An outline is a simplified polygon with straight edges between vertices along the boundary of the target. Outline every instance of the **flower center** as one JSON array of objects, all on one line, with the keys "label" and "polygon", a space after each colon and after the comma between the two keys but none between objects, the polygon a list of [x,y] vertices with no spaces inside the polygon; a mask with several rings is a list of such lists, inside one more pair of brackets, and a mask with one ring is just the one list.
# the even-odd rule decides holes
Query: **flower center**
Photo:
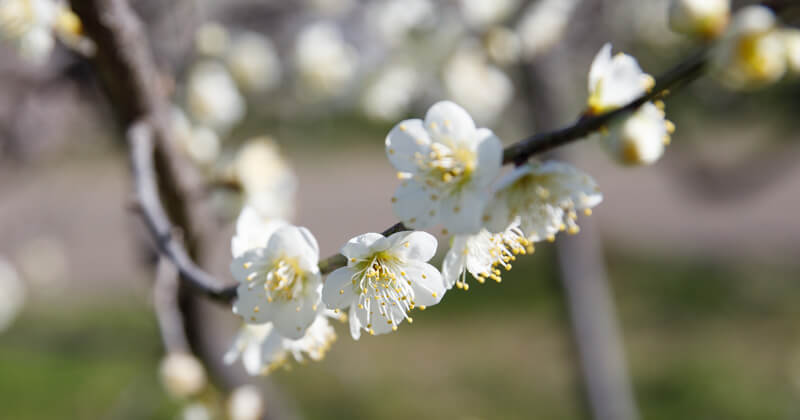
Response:
[{"label": "flower center", "polygon": [[385,322],[391,325],[393,330],[397,330],[397,324],[404,319],[412,320],[408,315],[409,311],[415,307],[414,294],[411,281],[402,267],[404,261],[386,251],[382,251],[363,261],[352,280],[352,284],[358,295],[358,308],[367,310],[367,330],[374,335],[372,322]]},{"label": "flower center", "polygon": [[420,166],[427,170],[429,183],[449,185],[460,185],[469,180],[475,169],[476,163],[476,157],[474,152],[468,149],[457,147],[449,147],[440,143],[433,143],[427,159],[419,161]]},{"label": "flower center", "polygon": [[305,275],[305,271],[299,267],[298,261],[296,257],[284,257],[277,260],[274,264],[271,270],[266,273],[264,287],[267,296],[267,300],[271,302],[276,298],[287,300],[287,301],[295,299],[303,290]]}]

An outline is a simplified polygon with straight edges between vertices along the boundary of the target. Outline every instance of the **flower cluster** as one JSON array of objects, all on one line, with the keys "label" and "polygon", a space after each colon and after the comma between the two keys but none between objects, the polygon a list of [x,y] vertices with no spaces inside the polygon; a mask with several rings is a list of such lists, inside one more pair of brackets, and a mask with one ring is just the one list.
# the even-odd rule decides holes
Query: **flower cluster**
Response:
[{"label": "flower cluster", "polygon": [[81,53],[89,55],[94,52],[94,44],[82,34],[82,25],[80,20],[69,8],[65,1],[55,0],[1,0],[0,5],[0,38],[11,42],[17,49],[23,58],[35,64],[41,64],[48,58],[55,45],[55,40],[59,39],[63,44]]}]

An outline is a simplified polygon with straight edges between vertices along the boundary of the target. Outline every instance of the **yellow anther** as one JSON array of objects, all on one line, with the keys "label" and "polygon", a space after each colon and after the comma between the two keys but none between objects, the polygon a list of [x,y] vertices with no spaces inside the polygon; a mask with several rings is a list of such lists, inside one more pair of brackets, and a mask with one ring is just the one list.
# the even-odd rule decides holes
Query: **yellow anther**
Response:
[{"label": "yellow anther", "polygon": [[370,335],[374,335],[375,333],[373,329],[370,329],[369,332]]},{"label": "yellow anther", "polygon": [[582,212],[587,216],[591,216],[592,214],[592,210],[591,208],[587,208]]},{"label": "yellow anther", "polygon": [[392,327],[392,331],[397,331],[398,327],[393,325]]},{"label": "yellow anther", "polygon": [[344,294],[344,290],[342,289],[340,289],[339,294],[342,295]]},{"label": "yellow anther", "polygon": [[675,132],[676,128],[675,124],[673,122],[669,120],[665,120],[665,125],[666,129],[669,134],[673,134]]},{"label": "yellow anther", "polygon": [[663,100],[657,100],[652,103],[660,110],[664,110],[665,108],[665,102],[664,104]]},{"label": "yellow anther", "polygon": [[413,318],[409,317],[407,319],[408,323],[413,323]]},{"label": "yellow anther", "polygon": [[442,231],[442,235],[448,235],[449,233],[449,231],[445,228],[443,228]]},{"label": "yellow anther", "polygon": [[452,174],[448,173],[444,173],[442,176],[442,181],[446,183],[449,183],[453,178]]},{"label": "yellow anther", "polygon": [[459,206],[455,206],[453,209],[454,213],[459,213],[461,209]]},{"label": "yellow anther", "polygon": [[423,274],[420,276],[424,279],[428,278],[427,277],[425,274]]},{"label": "yellow anther", "polygon": [[255,306],[253,309],[254,312],[257,313],[261,310],[260,309],[259,306]]},{"label": "yellow anther", "polygon": [[407,242],[406,241],[403,245],[405,246],[403,247],[409,248],[410,246],[411,245]]},{"label": "yellow anther", "polygon": [[463,288],[465,291],[469,290],[469,285],[466,283],[463,284]]},{"label": "yellow anther", "polygon": [[426,307],[425,305],[419,305],[418,308],[423,311],[427,308]]},{"label": "yellow anther", "polygon": [[391,201],[392,203],[396,203],[397,202],[397,198],[395,197],[391,197]]},{"label": "yellow anther", "polygon": [[390,155],[394,155],[395,154],[395,150],[390,148],[388,151]]},{"label": "yellow anther", "polygon": [[432,293],[432,297],[436,298],[438,296],[437,293],[433,292],[435,293]]},{"label": "yellow anther", "polygon": [[251,262],[246,262],[243,264],[243,268],[246,269],[248,269],[252,267],[253,263]]},{"label": "yellow anther", "polygon": [[407,128],[405,124],[400,124],[399,129],[402,131],[407,131]]},{"label": "yellow anther", "polygon": [[552,234],[548,234],[546,238],[547,241],[552,243],[553,242],[555,241],[555,236]]},{"label": "yellow anther", "polygon": [[360,309],[364,309],[364,308],[363,304],[359,304],[358,307]]},{"label": "yellow anther", "polygon": [[568,233],[572,235],[579,233],[580,229],[577,225],[570,226]]},{"label": "yellow anther", "polygon": [[430,199],[434,201],[438,199],[438,195],[434,194],[431,194],[430,197]]}]

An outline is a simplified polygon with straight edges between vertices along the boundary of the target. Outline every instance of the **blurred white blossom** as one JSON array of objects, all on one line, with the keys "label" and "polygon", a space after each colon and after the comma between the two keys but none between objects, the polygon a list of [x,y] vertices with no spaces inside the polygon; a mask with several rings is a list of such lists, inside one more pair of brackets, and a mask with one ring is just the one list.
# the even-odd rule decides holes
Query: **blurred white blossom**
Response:
[{"label": "blurred white blossom", "polygon": [[790,70],[796,74],[800,74],[800,30],[796,29],[783,29],[781,33],[786,49],[787,58]]},{"label": "blurred white blossom", "polygon": [[654,86],[655,82],[653,77],[643,72],[635,58],[627,54],[619,53],[611,57],[612,47],[610,43],[606,43],[593,60],[588,77],[588,85],[589,95],[587,102],[590,113],[601,113],[613,110],[626,105],[639,97]]},{"label": "blurred white blossom", "polygon": [[446,289],[451,289],[454,285],[461,289],[468,290],[469,286],[466,281],[466,273],[469,272],[479,283],[483,283],[490,278],[498,282],[502,281],[499,267],[511,270],[511,264],[519,254],[533,253],[534,248],[520,228],[519,218],[516,218],[504,231],[493,234],[484,229],[473,235],[456,235],[443,263],[442,273]]},{"label": "blurred white blossom", "polygon": [[230,41],[230,36],[227,29],[221,24],[216,22],[204,22],[197,30],[195,34],[195,48],[199,54],[211,57],[221,58],[228,49]]},{"label": "blurred white blossom", "polygon": [[483,124],[491,124],[505,109],[513,98],[514,90],[512,81],[505,72],[489,63],[483,51],[475,45],[464,45],[458,49],[445,65],[443,69],[443,80],[448,93],[453,100],[466,108],[474,117],[477,121]]},{"label": "blurred white blossom", "polygon": [[234,38],[227,53],[227,63],[233,76],[243,91],[248,92],[261,92],[276,87],[280,81],[281,75],[280,61],[276,48],[268,38],[256,32],[246,32]]},{"label": "blurred white blossom", "polygon": [[366,91],[362,100],[362,106],[366,115],[374,119],[391,120],[396,120],[405,114],[418,93],[419,87],[419,77],[415,69],[410,66],[399,65],[390,67],[379,75]]},{"label": "blurred white blossom", "polygon": [[771,10],[763,6],[748,6],[741,9],[734,15],[733,20],[716,51],[712,61],[713,74],[717,76],[723,84],[732,89],[745,89],[761,87],[775,82],[783,76],[787,68],[786,49],[780,33],[776,28],[775,16]]},{"label": "blurred white blossom", "polygon": [[26,299],[26,286],[11,263],[2,257],[0,257],[0,333],[9,328],[23,307]]},{"label": "blurred white blossom", "polygon": [[228,399],[227,405],[228,417],[232,420],[256,420],[260,419],[264,412],[264,402],[259,389],[253,385],[244,385],[238,387],[232,391]]},{"label": "blurred white blossom", "polygon": [[581,0],[540,0],[530,4],[525,10],[517,26],[517,31],[522,44],[523,52],[526,58],[531,59],[547,51],[562,38],[572,15]]},{"label": "blurred white blossom", "polygon": [[519,0],[460,0],[461,10],[464,18],[467,23],[474,27],[483,27],[498,23],[500,23],[514,13],[519,3]]},{"label": "blurred white blossom", "polygon": [[395,233],[388,237],[375,233],[367,233],[353,238],[344,245],[340,252],[347,258],[347,266],[337,269],[327,277],[323,290],[323,301],[328,308],[339,309],[349,308],[350,333],[355,340],[359,339],[362,328],[371,334],[383,334],[396,330],[398,325],[405,319],[411,320],[408,313],[416,307],[423,308],[439,303],[445,291],[441,275],[438,270],[426,262],[434,256],[437,246],[436,237],[421,231]]},{"label": "blurred white blossom", "polygon": [[242,210],[236,222],[236,231],[231,241],[231,251],[234,258],[240,257],[249,250],[253,249],[266,247],[269,240],[273,233],[279,228],[288,224],[287,222],[281,219],[271,219],[265,218],[252,206],[246,205]]},{"label": "blurred white blossom", "polygon": [[57,295],[66,287],[70,272],[69,261],[63,241],[59,238],[47,236],[40,236],[25,241],[16,252],[16,259],[18,263],[18,267],[26,281],[30,283],[33,291],[44,294]]},{"label": "blurred white blossom", "polygon": [[542,162],[529,162],[516,168],[497,182],[497,191],[484,216],[485,227],[491,232],[504,232],[515,219],[519,218],[520,227],[530,242],[537,242],[545,239],[553,241],[558,231],[566,230],[570,233],[577,233],[579,229],[576,223],[578,210],[590,214],[592,208],[603,200],[595,181],[592,177],[568,164],[554,161]]},{"label": "blurred white blossom", "polygon": [[358,66],[358,54],[354,47],[345,41],[338,27],[333,23],[324,21],[311,24],[303,29],[298,36],[296,43],[295,56],[295,63],[304,87],[312,94],[320,97],[333,96],[344,91],[355,74]]},{"label": "blurred white blossom", "polygon": [[288,225],[278,228],[270,237],[265,247],[252,249],[233,260],[230,267],[233,276],[239,283],[237,290],[238,299],[234,305],[234,312],[240,316],[248,323],[255,324],[272,323],[281,336],[291,339],[300,339],[320,311],[321,275],[318,267],[319,249],[316,239],[306,228]]},{"label": "blurred white blossom", "polygon": [[487,31],[485,45],[488,56],[494,61],[502,65],[510,65],[518,61],[521,53],[521,43],[517,33],[503,26],[493,26]]},{"label": "blurred white blossom", "polygon": [[428,27],[432,24],[435,11],[434,4],[429,0],[383,0],[369,3],[366,13],[366,20],[388,45],[396,45],[406,40],[410,33],[416,30]]},{"label": "blurred white blossom", "polygon": [[186,405],[181,412],[181,420],[211,420],[214,418],[210,409],[203,403],[196,402]]},{"label": "blurred white blossom", "polygon": [[162,359],[159,370],[161,380],[164,387],[169,394],[176,398],[187,398],[195,395],[202,391],[206,385],[207,379],[205,370],[201,362],[191,354],[179,352],[171,352]]},{"label": "blurred white blossom", "polygon": [[670,135],[674,130],[674,125],[665,118],[664,111],[652,103],[647,102],[631,115],[620,122],[615,124],[607,135],[603,136],[602,142],[612,157],[622,164],[633,165],[653,164],[663,155],[665,146],[670,143]]},{"label": "blurred white blossom", "polygon": [[694,37],[710,39],[719,36],[724,30],[728,23],[730,16],[730,0],[671,0],[669,8],[669,23],[670,27],[673,31]]},{"label": "blurred white blossom", "polygon": [[53,30],[59,10],[59,4],[52,0],[0,0],[0,37],[13,43],[23,58],[35,64],[40,64],[48,58],[55,44]]},{"label": "blurred white blossom", "polygon": [[204,60],[193,65],[188,76],[187,93],[187,104],[189,113],[193,121],[203,126],[209,127],[223,134],[244,117],[246,106],[244,100],[235,83],[226,69],[222,64],[209,60]]},{"label": "blurred white blossom", "polygon": [[502,156],[502,146],[499,139],[489,129],[476,127],[471,117],[464,109],[449,101],[435,103],[428,111],[424,120],[414,119],[402,121],[391,130],[386,139],[386,150],[389,160],[397,170],[401,183],[392,199],[395,215],[410,228],[421,229],[441,224],[452,233],[473,233],[479,230],[482,211],[486,204],[488,188],[500,171]]},{"label": "blurred white blossom", "polygon": [[277,144],[270,137],[259,137],[247,141],[238,151],[233,166],[233,175],[243,188],[245,203],[252,206],[263,218],[271,219],[292,220],[295,208],[295,202],[297,187],[297,179],[290,165],[279,152]]},{"label": "blurred white blossom", "polygon": [[306,358],[316,361],[322,360],[336,338],[335,331],[328,321],[329,311],[323,311],[318,313],[302,337],[295,339],[285,338],[274,328],[272,323],[258,324],[246,324],[242,327],[224,358],[225,364],[232,364],[241,358],[245,370],[251,375],[265,375],[283,366],[292,359],[299,363],[304,362]]}]

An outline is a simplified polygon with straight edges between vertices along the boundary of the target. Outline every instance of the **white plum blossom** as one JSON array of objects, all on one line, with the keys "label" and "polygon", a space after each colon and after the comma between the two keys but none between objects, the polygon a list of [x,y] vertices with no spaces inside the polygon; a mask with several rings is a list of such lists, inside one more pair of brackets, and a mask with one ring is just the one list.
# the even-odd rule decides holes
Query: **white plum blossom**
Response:
[{"label": "white plum blossom", "polygon": [[187,398],[195,395],[202,391],[207,382],[207,376],[204,368],[201,362],[194,356],[188,353],[180,352],[171,352],[162,359],[159,370],[161,380],[164,387],[169,394],[176,398]]},{"label": "white plum blossom", "polygon": [[219,137],[216,132],[208,128],[200,126],[193,126],[183,111],[178,106],[173,106],[172,111],[172,115],[171,128],[174,136],[182,152],[194,162],[199,165],[204,166],[209,166],[213,164],[218,157],[220,153],[221,146]]},{"label": "white plum blossom", "polygon": [[352,9],[355,4],[355,0],[307,0],[307,2],[313,10],[323,15],[334,16],[343,15]]},{"label": "white plum blossom", "polygon": [[663,155],[665,147],[670,141],[670,136],[675,130],[674,124],[665,118],[665,114],[663,110],[651,102],[647,102],[631,115],[613,126],[609,134],[604,136],[602,142],[612,157],[622,164],[631,165],[653,164]]},{"label": "white plum blossom", "polygon": [[790,70],[796,74],[800,74],[800,30],[796,29],[783,29],[781,33],[786,49],[787,58]]},{"label": "white plum blossom", "polygon": [[235,258],[239,257],[249,250],[253,249],[266,247],[272,234],[279,228],[287,225],[288,223],[281,219],[272,219],[264,218],[258,210],[252,206],[246,205],[242,210],[236,222],[236,231],[231,241],[231,246],[232,256]]},{"label": "white plum blossom", "polygon": [[433,20],[435,9],[434,4],[429,0],[387,0],[367,4],[366,18],[373,30],[379,34],[382,40],[391,46],[397,45],[406,40],[413,31],[429,27]]},{"label": "white plum blossom", "polygon": [[0,38],[13,42],[22,57],[36,64],[41,64],[50,54],[55,44],[53,30],[58,14],[59,6],[54,0],[1,0],[0,5]]},{"label": "white plum blossom", "polygon": [[239,182],[243,190],[245,203],[256,209],[261,216],[268,219],[292,220],[294,213],[297,188],[297,179],[290,165],[281,154],[275,141],[268,137],[262,136],[248,141],[240,148],[233,164],[233,178]]},{"label": "white plum blossom", "polygon": [[418,94],[419,77],[415,69],[409,66],[394,66],[379,75],[377,79],[366,91],[362,100],[362,106],[366,115],[374,119],[395,120],[404,115],[411,103]]},{"label": "white plum blossom", "polygon": [[26,286],[11,263],[2,257],[0,257],[0,333],[9,328],[23,307],[26,297]]},{"label": "white plum blossom", "polygon": [[460,0],[461,11],[466,22],[470,25],[478,28],[500,23],[513,14],[519,4],[519,0]]},{"label": "white plum blossom", "polygon": [[386,149],[389,160],[397,170],[401,183],[392,199],[394,212],[401,221],[411,228],[419,229],[441,224],[451,233],[473,233],[479,231],[481,214],[488,198],[487,189],[499,173],[502,159],[502,146],[499,139],[489,129],[476,127],[472,119],[464,109],[448,100],[434,104],[428,111],[424,120],[414,119],[402,121],[391,130],[386,139]]},{"label": "white plum blossom", "polygon": [[206,404],[199,402],[194,402],[187,405],[182,409],[181,416],[181,420],[213,420],[214,417],[210,408]]},{"label": "white plum blossom", "polygon": [[356,73],[358,60],[358,54],[354,47],[345,41],[338,27],[334,23],[322,21],[312,24],[304,28],[298,36],[295,49],[295,63],[304,87],[311,93],[321,97],[331,96],[342,93]]},{"label": "white plum blossom", "polygon": [[619,53],[611,57],[612,47],[610,43],[606,43],[595,57],[591,66],[588,78],[588,84],[589,96],[587,101],[589,108],[589,112],[596,114],[613,110],[628,104],[642,95],[654,86],[655,82],[653,77],[643,72],[635,58],[627,54]]},{"label": "white plum blossom", "polygon": [[196,63],[191,69],[188,77],[187,90],[187,106],[192,119],[199,124],[213,129],[224,134],[244,117],[246,106],[243,98],[231,76],[223,65],[215,61],[207,60]]},{"label": "white plum blossom", "polygon": [[541,0],[533,3],[525,9],[517,26],[517,30],[522,46],[523,53],[527,59],[531,59],[547,51],[561,39],[569,23],[570,18],[580,2],[579,0]]},{"label": "white plum blossom", "polygon": [[316,361],[322,360],[336,338],[336,334],[328,320],[331,311],[324,311],[317,315],[302,337],[295,339],[285,338],[274,328],[272,323],[258,324],[245,324],[240,330],[231,347],[225,355],[224,360],[226,364],[232,364],[241,358],[245,370],[251,375],[265,375],[286,364],[291,358],[300,364],[307,358]]},{"label": "white plum blossom", "polygon": [[467,43],[458,49],[449,59],[442,70],[443,80],[448,94],[453,101],[462,105],[472,114],[477,121],[483,124],[491,124],[505,109],[513,98],[514,92],[513,83],[507,74],[499,68],[489,63],[485,53],[477,44]]},{"label": "white plum blossom", "polygon": [[519,218],[519,226],[530,242],[536,242],[546,239],[550,241],[555,240],[555,234],[564,229],[573,234],[580,231],[576,223],[578,210],[591,215],[591,209],[603,200],[595,181],[592,177],[568,164],[554,161],[541,162],[529,162],[516,168],[498,182],[494,199],[488,208],[484,217],[485,226],[491,232],[504,232],[515,219]]},{"label": "white plum blossom", "polygon": [[227,50],[230,42],[230,36],[227,29],[222,25],[216,22],[205,22],[199,27],[195,33],[195,48],[199,54],[218,58],[222,57]]},{"label": "white plum blossom", "polygon": [[730,16],[730,0],[671,0],[669,10],[669,24],[671,29],[676,32],[695,37],[711,39],[720,35],[724,30],[728,23]]},{"label": "white plum blossom", "polygon": [[276,330],[284,337],[292,339],[300,339],[314,320],[320,309],[321,277],[318,266],[319,252],[317,241],[306,228],[289,225],[278,228],[270,237],[265,247],[248,250],[231,262],[231,272],[239,284],[237,291],[238,298],[234,305],[234,312],[243,318],[247,323],[260,324],[272,322]]},{"label": "white plum blossom", "polygon": [[787,68],[786,48],[780,33],[776,27],[776,19],[774,13],[769,9],[763,6],[748,6],[741,9],[735,14],[732,22],[715,52],[711,63],[712,73],[726,86],[733,89],[746,89],[762,87],[777,81],[783,76]]},{"label": "white plum blossom", "polygon": [[228,417],[232,420],[256,420],[261,418],[264,412],[264,402],[258,387],[254,385],[249,384],[240,386],[233,390],[228,398],[227,407]]},{"label": "white plum blossom", "polygon": [[484,283],[488,279],[492,279],[498,282],[502,281],[499,267],[509,270],[517,255],[533,253],[534,249],[532,244],[525,236],[519,226],[519,218],[516,218],[504,231],[494,234],[484,229],[473,235],[456,235],[443,263],[442,274],[446,289],[451,289],[454,285],[461,289],[468,290],[469,286],[466,281],[466,273],[468,272],[480,283]]},{"label": "white plum blossom", "polygon": [[399,323],[406,319],[413,322],[408,313],[417,306],[421,309],[438,303],[446,292],[440,272],[427,262],[434,256],[437,245],[436,237],[421,231],[393,233],[389,238],[377,233],[367,233],[350,239],[340,251],[347,259],[347,266],[337,269],[326,278],[323,290],[323,301],[329,309],[349,309],[350,333],[357,341],[363,329],[371,334],[382,334],[396,330]]},{"label": "white plum blossom", "polygon": [[275,46],[268,38],[256,32],[246,32],[234,38],[226,56],[226,61],[235,80],[244,92],[262,92],[276,87],[280,81],[281,75],[280,61]]}]

